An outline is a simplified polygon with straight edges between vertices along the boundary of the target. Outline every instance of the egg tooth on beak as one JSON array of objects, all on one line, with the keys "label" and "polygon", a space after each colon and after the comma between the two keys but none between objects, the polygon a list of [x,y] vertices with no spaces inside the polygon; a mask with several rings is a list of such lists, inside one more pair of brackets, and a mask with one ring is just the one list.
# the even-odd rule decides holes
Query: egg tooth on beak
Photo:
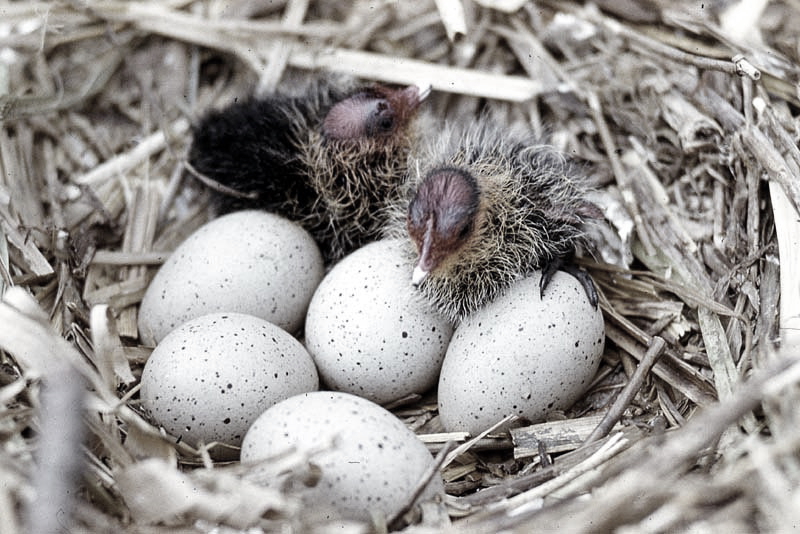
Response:
[{"label": "egg tooth on beak", "polygon": [[424,101],[430,94],[432,90],[432,84],[428,82],[424,82],[420,82],[413,85],[418,88],[418,95],[417,97],[419,102]]},{"label": "egg tooth on beak", "polygon": [[428,276],[429,272],[421,268],[419,264],[417,264],[414,269],[412,275],[412,285],[415,287],[419,286]]}]

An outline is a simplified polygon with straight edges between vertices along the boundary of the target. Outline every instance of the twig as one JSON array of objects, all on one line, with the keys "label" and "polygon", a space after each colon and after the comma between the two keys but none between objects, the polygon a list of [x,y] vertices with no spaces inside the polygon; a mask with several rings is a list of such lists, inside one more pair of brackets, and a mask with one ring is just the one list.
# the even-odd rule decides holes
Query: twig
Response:
[{"label": "twig", "polygon": [[666,345],[664,340],[658,336],[653,336],[647,351],[625,387],[620,393],[602,420],[584,442],[583,446],[607,435],[613,427],[621,418],[625,410],[642,386],[650,370],[664,351]]},{"label": "twig", "polygon": [[449,40],[454,43],[460,37],[465,35],[467,31],[466,21],[463,4],[460,0],[435,0],[435,3]]},{"label": "twig", "polygon": [[236,198],[253,200],[259,198],[259,193],[255,191],[248,192],[246,193],[224,185],[206,176],[195,169],[188,161],[183,161],[183,165],[190,174],[204,185],[216,192],[228,196]]},{"label": "twig", "polygon": [[692,65],[700,69],[720,71],[729,74],[748,77],[753,80],[760,80],[761,72],[756,68],[741,54],[734,55],[730,61],[720,60],[688,53],[643,35],[612,19],[603,16],[592,10],[586,10],[589,19],[604,26],[614,33],[622,36],[638,44],[646,47],[678,63]]},{"label": "twig", "polygon": [[401,58],[375,53],[342,49],[321,50],[308,46],[296,46],[289,60],[291,66],[307,69],[323,69],[338,72],[344,72],[357,77],[401,84],[430,83],[434,90],[488,98],[518,102],[526,101],[534,97],[546,89],[541,82],[526,77],[489,73],[472,69],[452,67],[408,58]]},{"label": "twig", "polygon": [[456,446],[455,442],[451,441],[446,443],[436,456],[433,462],[423,474],[417,484],[410,496],[406,505],[403,506],[388,523],[390,526],[390,530],[396,530],[402,526],[398,524],[403,516],[411,510],[430,483],[433,478],[438,475],[441,469],[442,469],[449,454]]},{"label": "twig", "polygon": [[[167,135],[163,130],[159,130],[144,139],[131,150],[116,156],[102,163],[89,172],[72,180],[75,184],[96,186],[108,180],[125,174],[133,169],[146,159],[165,148],[167,144]],[[170,136],[183,136],[189,129],[189,121],[183,117],[172,123]]]},{"label": "twig", "polygon": [[487,435],[501,427],[517,420],[519,418],[513,414],[505,417],[473,438],[457,447],[451,452],[447,456],[442,468],[447,466],[459,456],[465,452]]}]

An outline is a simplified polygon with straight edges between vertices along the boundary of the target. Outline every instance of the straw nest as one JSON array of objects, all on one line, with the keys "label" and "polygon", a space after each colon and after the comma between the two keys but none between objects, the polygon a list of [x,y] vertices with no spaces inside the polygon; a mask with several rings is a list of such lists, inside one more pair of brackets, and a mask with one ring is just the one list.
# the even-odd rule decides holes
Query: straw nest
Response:
[{"label": "straw nest", "polygon": [[[187,234],[208,219],[207,198],[183,169],[192,123],[205,109],[324,70],[397,83],[432,82],[435,91],[428,108],[441,117],[465,119],[487,112],[502,121],[524,123],[587,166],[609,223],[599,230],[597,258],[584,262],[598,284],[609,341],[593,388],[574,408],[541,424],[470,437],[441,433],[432,396],[393,409],[439,456],[448,494],[444,502],[389,526],[421,532],[537,530],[647,532],[676,531],[775,531],[800,525],[800,357],[798,353],[800,160],[798,2],[597,0],[593,3],[499,0],[441,0],[434,2],[199,1],[97,2],[6,2],[0,8],[0,284],[4,294],[0,309],[0,520],[2,532],[169,532],[252,528],[256,531],[381,531],[387,525],[329,524],[298,506],[297,496],[249,485],[239,475],[240,465],[214,465],[207,454],[162,434],[142,416],[137,399],[138,376],[151,349],[138,342],[136,307],[157,266]],[[274,464],[275,471],[302,470],[309,459],[291,455]]]}]

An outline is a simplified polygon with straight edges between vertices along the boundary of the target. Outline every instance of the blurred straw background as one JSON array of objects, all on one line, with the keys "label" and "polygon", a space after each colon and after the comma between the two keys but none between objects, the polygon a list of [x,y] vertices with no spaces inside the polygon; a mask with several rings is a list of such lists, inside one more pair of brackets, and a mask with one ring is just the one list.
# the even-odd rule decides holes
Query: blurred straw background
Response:
[{"label": "blurred straw background", "polygon": [[[391,525],[417,532],[524,532],[561,529],[566,532],[787,531],[800,525],[800,216],[800,35],[800,4],[797,0],[615,1],[438,0],[434,1],[186,0],[133,1],[0,2],[0,369],[0,532],[273,532],[381,532],[386,524],[330,523],[301,508],[295,495],[259,487],[241,477],[241,466],[212,464],[207,453],[165,436],[142,416],[137,401],[137,379],[151,349],[138,342],[136,307],[156,268],[185,236],[208,219],[207,197],[182,168],[193,123],[205,110],[321,72],[333,71],[390,83],[430,82],[434,89],[428,110],[448,120],[472,120],[484,111],[508,123],[521,122],[582,163],[593,178],[608,223],[597,229],[598,257],[584,261],[600,288],[609,342],[593,389],[573,408],[541,424],[516,428],[510,436],[442,434],[432,394],[393,409],[436,452],[453,439],[460,445],[443,460],[446,500]],[[273,462],[274,473],[308,469],[309,458],[291,455]]]}]

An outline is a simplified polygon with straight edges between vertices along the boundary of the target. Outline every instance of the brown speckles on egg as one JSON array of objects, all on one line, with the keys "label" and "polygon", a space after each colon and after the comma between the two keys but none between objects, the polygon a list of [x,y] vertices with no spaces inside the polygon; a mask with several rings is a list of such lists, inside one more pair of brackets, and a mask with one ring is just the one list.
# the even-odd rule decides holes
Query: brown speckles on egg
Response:
[{"label": "brown speckles on egg", "polygon": [[323,274],[322,256],[310,235],[298,225],[276,215],[258,211],[241,211],[218,218],[201,227],[186,239],[161,267],[144,295],[139,312],[139,331],[144,342],[154,345],[173,328],[189,320],[211,312],[228,311],[251,314],[272,322],[290,332],[296,331],[301,325],[310,299]]},{"label": "brown speckles on egg", "polygon": [[[295,450],[301,454],[314,452],[313,461],[320,469],[321,477],[314,486],[299,488],[305,504],[317,510],[329,510],[334,517],[365,521],[369,521],[376,512],[388,518],[396,514],[408,499],[416,484],[434,461],[423,443],[391,413],[366,399],[339,392],[320,391],[296,396],[275,405],[257,419],[245,437],[242,446],[242,461],[244,465],[253,464],[251,472],[254,479],[263,481],[265,477],[259,475],[257,462]],[[421,498],[425,500],[443,492],[441,480],[435,476]],[[281,480],[272,479],[272,484],[282,484]]]},{"label": "brown speckles on egg", "polygon": [[604,325],[602,313],[589,304],[578,281],[567,273],[557,272],[542,300],[538,295],[539,273],[513,284],[505,294],[464,320],[453,334],[440,375],[438,394],[440,417],[446,430],[479,433],[509,414],[518,415],[535,422],[543,418],[554,409],[566,409],[583,394],[597,370],[604,348]]},{"label": "brown speckles on egg", "polygon": [[[385,240],[368,245],[345,258],[329,272],[318,288],[310,304],[306,320],[306,344],[319,369],[321,380],[333,389],[359,394],[378,403],[389,402],[413,393],[423,393],[434,385],[452,330],[450,323],[426,304],[412,289],[409,278],[408,266],[411,260],[404,260],[406,252],[399,241]],[[435,328],[437,336],[428,335]]]},{"label": "brown speckles on egg", "polygon": [[[142,373],[141,402],[153,420],[173,436],[178,436],[193,446],[217,441],[238,447],[244,434],[258,415],[277,402],[296,394],[317,389],[319,384],[317,371],[308,353],[299,342],[277,326],[256,317],[234,313],[218,313],[202,316],[184,324],[165,337],[152,353]],[[220,459],[231,458],[231,449],[216,449],[211,453]],[[231,342],[235,335],[239,342]]]}]

